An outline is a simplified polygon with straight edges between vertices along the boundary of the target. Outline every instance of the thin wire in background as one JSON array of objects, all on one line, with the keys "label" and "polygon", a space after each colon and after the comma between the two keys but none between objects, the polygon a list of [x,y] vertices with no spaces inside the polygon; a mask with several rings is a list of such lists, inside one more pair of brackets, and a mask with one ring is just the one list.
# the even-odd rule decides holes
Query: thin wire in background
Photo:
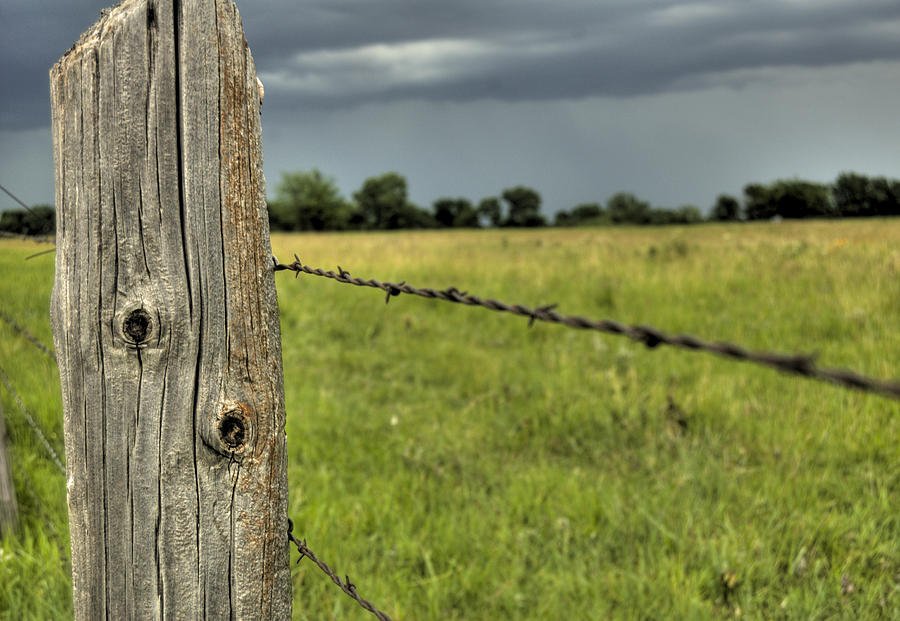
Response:
[{"label": "thin wire in background", "polygon": [[65,477],[66,471],[65,466],[52,446],[43,431],[29,412],[10,382],[6,372],[0,367],[0,379],[9,393],[13,397],[32,430],[38,438],[57,467]]},{"label": "thin wire in background", "polygon": [[30,207],[17,197],[13,194],[5,187],[0,183],[0,189],[20,205],[32,215],[36,215],[34,211]]}]

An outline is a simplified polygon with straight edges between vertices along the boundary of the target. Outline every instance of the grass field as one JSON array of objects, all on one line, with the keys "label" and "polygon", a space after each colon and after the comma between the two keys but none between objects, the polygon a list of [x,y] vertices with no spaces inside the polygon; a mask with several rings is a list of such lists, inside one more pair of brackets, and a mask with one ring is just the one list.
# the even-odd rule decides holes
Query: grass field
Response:
[{"label": "grass field", "polygon": [[[479,309],[402,296],[385,305],[383,293],[285,273],[276,275],[281,309],[288,422],[290,517],[313,551],[355,582],[361,594],[397,619],[897,619],[900,609],[900,403],[701,354],[661,348],[651,351],[625,339],[537,323]],[[294,252],[312,266],[347,269],[354,275],[464,291],[530,306],[558,303],[560,312],[646,324],[756,348],[819,353],[822,365],[852,368],[884,379],[900,375],[900,219],[631,229],[275,235],[272,247],[283,262]],[[0,387],[23,523],[20,532],[0,541],[0,618],[65,618],[71,612],[64,481],[7,393]],[[0,306],[45,342],[51,342],[47,311],[53,272],[53,255],[22,261],[42,246],[5,240],[0,243]],[[57,449],[62,450],[59,389],[53,362],[0,323],[0,364]],[[294,566],[294,619],[371,619],[307,561]]]}]

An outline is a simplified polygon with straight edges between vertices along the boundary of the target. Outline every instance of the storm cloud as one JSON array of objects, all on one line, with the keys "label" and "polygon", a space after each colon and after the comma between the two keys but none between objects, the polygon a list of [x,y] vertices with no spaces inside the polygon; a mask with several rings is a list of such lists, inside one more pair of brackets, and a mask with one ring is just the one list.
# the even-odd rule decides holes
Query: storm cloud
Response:
[{"label": "storm cloud", "polygon": [[738,86],[754,77],[753,70],[789,66],[815,67],[900,59],[900,4],[894,2],[844,3],[767,1],[645,2],[562,2],[463,2],[459,3],[347,2],[311,11],[309,23],[293,32],[281,24],[255,47],[262,78],[270,89],[290,94],[284,101],[298,100],[308,105],[351,106],[364,102],[417,98],[445,101],[468,101],[484,98],[512,101],[567,99],[596,96],[632,96],[709,87],[719,84]]},{"label": "storm cloud", "polygon": [[[242,3],[244,26],[262,79],[273,106],[286,109],[351,107],[366,103],[412,99],[465,102],[474,100],[529,101],[605,96],[623,97],[695,89],[724,84],[738,87],[755,76],[754,70],[791,66],[815,67],[900,59],[900,2],[877,0],[710,0],[691,2],[648,0],[492,0],[320,0],[296,3],[283,1]],[[45,2],[6,0],[0,10],[3,83],[14,87],[0,90],[0,129],[28,129],[48,124],[48,69],[106,4],[98,1]]]},{"label": "storm cloud", "polygon": [[[267,176],[275,180],[281,171],[317,166],[335,176],[348,194],[367,176],[395,168],[410,177],[412,198],[425,204],[447,192],[477,197],[514,183],[535,184],[549,200],[550,210],[569,207],[576,200],[599,200],[623,188],[669,204],[692,202],[708,207],[717,191],[739,191],[742,183],[777,176],[806,175],[824,181],[844,168],[889,175],[900,156],[900,130],[892,120],[900,100],[900,4],[895,0],[307,0],[239,1],[246,34],[266,91],[263,121]],[[0,6],[0,171],[4,180],[16,175],[32,187],[52,187],[49,141],[49,68],[96,18],[109,0],[4,0]],[[50,198],[43,189],[32,194]]]}]

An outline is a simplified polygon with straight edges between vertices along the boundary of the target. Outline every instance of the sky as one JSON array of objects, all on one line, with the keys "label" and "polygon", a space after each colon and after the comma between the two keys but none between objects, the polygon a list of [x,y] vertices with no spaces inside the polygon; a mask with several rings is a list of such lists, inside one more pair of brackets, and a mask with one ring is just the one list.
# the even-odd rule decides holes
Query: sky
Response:
[{"label": "sky", "polygon": [[[407,177],[412,201],[427,207],[440,197],[466,197],[475,202],[516,185],[530,185],[542,195],[546,215],[586,202],[604,202],[614,193],[627,190],[661,208],[693,204],[706,211],[721,192],[739,196],[746,183],[796,177],[829,183],[843,170],[900,178],[900,2],[889,0],[259,0],[237,3],[266,96],[262,114],[264,161],[269,196],[274,198],[282,172],[318,168],[334,179],[348,198],[369,177],[395,170]],[[48,69],[109,4],[104,0],[0,0],[0,182],[29,204],[53,203],[52,146],[49,125]],[[18,206],[0,194],[0,210]]]}]

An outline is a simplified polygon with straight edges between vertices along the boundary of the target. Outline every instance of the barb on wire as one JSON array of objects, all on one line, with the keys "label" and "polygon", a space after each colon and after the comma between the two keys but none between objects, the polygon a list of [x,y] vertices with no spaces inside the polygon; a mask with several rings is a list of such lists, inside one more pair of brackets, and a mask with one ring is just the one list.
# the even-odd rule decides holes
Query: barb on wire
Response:
[{"label": "barb on wire", "polygon": [[339,268],[339,273],[307,266],[294,254],[295,261],[285,265],[275,260],[274,271],[284,270],[328,278],[346,284],[381,289],[387,293],[387,300],[402,293],[509,313],[528,318],[530,326],[536,321],[560,324],[577,329],[592,330],[627,337],[652,349],[660,345],[666,345],[694,351],[703,351],[732,359],[769,367],[785,373],[793,374],[900,400],[900,382],[874,379],[849,370],[818,367],[814,354],[788,354],[754,351],[732,343],[707,341],[691,335],[672,335],[647,325],[628,325],[609,319],[594,320],[579,316],[561,315],[554,310],[556,305],[542,306],[533,309],[520,305],[512,305],[492,299],[486,299],[460,292],[456,287],[440,290],[413,287],[405,282],[395,283],[351,277],[347,271]]},{"label": "barb on wire", "polygon": [[56,357],[54,353],[23,327],[19,324],[10,316],[1,309],[0,310],[0,320],[4,321],[45,354],[56,361]]},{"label": "barb on wire", "polygon": [[0,367],[0,379],[16,402],[19,408],[26,418],[30,426],[45,448],[56,465],[65,477],[66,470],[56,451],[53,448],[45,435],[35,420],[24,405],[19,396],[11,384],[7,375],[4,370]]},{"label": "barb on wire", "polygon": [[352,583],[349,577],[345,575],[343,582],[336,573],[324,562],[319,559],[312,550],[309,549],[305,540],[298,540],[293,534],[293,522],[288,518],[288,538],[296,547],[300,555],[297,562],[299,563],[304,557],[308,558],[314,563],[346,594],[358,602],[361,607],[370,612],[381,621],[391,621],[390,617],[376,608],[373,604],[361,597],[358,593],[356,585]]}]

